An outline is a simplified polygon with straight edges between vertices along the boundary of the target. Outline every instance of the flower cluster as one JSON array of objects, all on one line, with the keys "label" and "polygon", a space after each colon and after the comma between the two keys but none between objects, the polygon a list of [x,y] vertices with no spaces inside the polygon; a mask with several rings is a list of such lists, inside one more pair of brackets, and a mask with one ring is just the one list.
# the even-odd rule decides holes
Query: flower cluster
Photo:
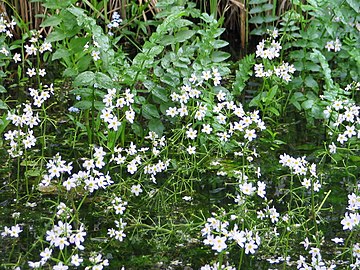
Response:
[{"label": "flower cluster", "polygon": [[[115,220],[115,228],[112,228],[108,229],[108,234],[110,238],[113,238],[121,242],[122,242],[126,235],[124,232],[125,227],[127,223],[123,221],[123,218],[119,218],[119,220]],[[119,197],[115,197],[111,202],[111,208],[116,211],[115,212],[116,215],[123,215],[126,209],[126,207],[128,203],[127,202],[122,200],[123,199]]]},{"label": "flower cluster", "polygon": [[126,236],[125,232],[124,234],[124,229],[127,223],[122,221],[124,220],[121,217],[118,222],[118,220],[115,220],[115,225],[116,229],[112,228],[108,229],[108,233],[109,237],[114,238],[119,241],[122,242],[123,240]]},{"label": "flower cluster", "polygon": [[35,114],[29,104],[23,104],[24,107],[21,114],[20,107],[17,111],[17,113],[13,112],[8,112],[7,120],[10,120],[12,124],[19,128],[17,129],[7,131],[4,135],[6,141],[9,141],[10,149],[7,150],[11,157],[17,157],[23,155],[23,149],[29,149],[35,145],[36,141],[32,128],[40,123],[38,114]]},{"label": "flower cluster", "polygon": [[[331,119],[330,128],[330,135],[337,134],[337,141],[342,145],[354,137],[360,138],[360,116],[359,118],[360,110],[360,106],[357,105],[348,100],[343,100],[340,99],[333,101],[330,106],[329,104],[324,112],[325,117]],[[333,142],[330,147],[330,153],[336,153],[336,146]]]},{"label": "flower cluster", "polygon": [[[57,248],[62,251],[65,247],[73,245],[77,250],[84,250],[83,242],[85,241],[86,232],[83,224],[82,223],[78,229],[73,229],[72,225],[66,222],[58,221],[58,223],[54,224],[52,229],[46,232],[46,241],[49,241],[50,248],[45,248],[45,250],[40,253],[41,258],[40,261],[35,262],[31,261],[28,262],[29,267],[34,268],[41,268],[50,259],[53,252],[53,248]],[[71,261],[70,263],[74,266],[79,266],[84,260],[77,254],[73,254],[71,257]],[[68,267],[64,265],[64,263],[60,261],[53,269],[68,269]]]},{"label": "flower cluster", "polygon": [[279,214],[274,206],[271,208],[270,209],[268,205],[265,209],[257,211],[257,219],[258,217],[261,221],[262,220],[266,218],[269,218],[272,223],[276,223],[280,220],[279,219],[280,214]]},{"label": "flower cluster", "polygon": [[200,270],[236,270],[236,268],[232,266],[228,265],[221,265],[221,268],[219,264],[219,263],[215,263],[212,265],[208,265],[208,264],[204,266],[201,267]]},{"label": "flower cluster", "polygon": [[29,92],[31,97],[33,98],[33,105],[37,107],[41,107],[44,102],[52,96],[50,95],[54,95],[54,93],[53,84],[49,85],[51,86],[45,85],[41,88],[43,89],[39,89],[29,88]]},{"label": "flower cluster", "polygon": [[[43,54],[48,51],[52,53],[52,47],[51,43],[46,41],[47,40],[42,40],[42,36],[40,32],[32,29],[31,33],[31,37],[29,41],[29,44],[25,44],[24,46],[27,56],[35,56],[39,54],[37,53]],[[27,68],[27,72],[26,73],[30,78],[37,75],[43,77],[47,74],[46,73],[45,69],[38,68]],[[20,61],[21,61],[20,54],[16,53],[13,58],[16,63]]]},{"label": "flower cluster", "polygon": [[201,231],[203,237],[207,237],[202,241],[206,245],[211,245],[212,249],[218,252],[222,252],[224,250],[228,247],[227,241],[233,241],[241,247],[245,249],[245,254],[254,254],[259,246],[261,242],[260,236],[252,231],[247,229],[239,231],[236,223],[233,228],[234,229],[228,230],[229,222],[227,221],[222,221],[216,218],[213,213],[213,217],[208,218],[206,223],[204,227]]},{"label": "flower cluster", "polygon": [[360,223],[360,196],[359,196],[354,193],[348,195],[348,205],[347,210],[348,210],[345,214],[344,218],[340,221],[343,226],[343,230],[350,230],[350,231],[357,227]]},{"label": "flower cluster", "polygon": [[170,159],[162,160],[160,159],[154,162],[154,158],[158,157],[160,153],[162,148],[165,147],[165,137],[160,138],[155,132],[150,132],[148,136],[145,137],[145,139],[150,139],[153,148],[145,147],[138,148],[132,141],[127,148],[115,147],[114,152],[110,161],[112,161],[121,166],[126,165],[127,172],[133,175],[138,171],[141,166],[143,166],[143,171],[145,175],[149,175],[152,181],[156,184],[156,175],[166,170],[170,163]]},{"label": "flower cluster", "polygon": [[4,226],[4,230],[1,234],[2,238],[3,237],[9,236],[13,238],[17,238],[19,237],[19,233],[23,231],[21,227],[19,227],[21,226],[17,224],[13,226],[10,227],[12,228],[6,227],[8,226]]},{"label": "flower cluster", "polygon": [[326,265],[326,263],[324,262],[320,252],[320,249],[318,248],[311,247],[309,253],[311,256],[311,263],[307,263],[305,257],[301,255],[299,256],[299,260],[297,260],[297,269],[301,270],[314,269],[325,270],[330,269],[334,269],[336,266],[334,264],[330,263],[330,265]]},{"label": "flower cluster", "polygon": [[[194,124],[189,124],[184,128],[186,137],[189,141],[189,145],[186,149],[187,153],[191,155],[196,153],[196,147],[195,143],[198,136],[202,134],[209,138],[213,138],[223,143],[229,141],[233,136],[241,134],[244,140],[251,142],[257,137],[257,130],[265,130],[265,125],[259,115],[258,111],[246,113],[241,104],[235,104],[225,92],[221,89],[213,93],[209,92],[206,88],[202,91],[198,89],[203,86],[206,87],[204,80],[215,79],[221,75],[214,75],[214,70],[205,72],[199,79],[194,73],[189,80],[190,84],[184,84],[181,88],[179,93],[173,91],[170,97],[173,102],[180,105],[169,107],[166,111],[166,115],[172,118],[178,117],[182,118],[191,117],[198,121]],[[214,100],[214,104],[209,103],[209,99]]]},{"label": "flower cluster", "polygon": [[111,36],[115,35],[114,34],[111,30],[114,28],[118,28],[122,22],[122,20],[119,13],[115,11],[112,15],[112,19],[111,21],[107,26],[110,31],[107,33]]},{"label": "flower cluster", "polygon": [[84,269],[87,270],[99,270],[104,269],[105,266],[109,266],[109,262],[108,259],[104,259],[102,255],[103,254],[99,254],[95,253],[90,256],[89,260],[93,265],[94,266],[89,266]]},{"label": "flower cluster", "polygon": [[[105,166],[104,157],[106,154],[102,147],[99,147],[94,149],[93,159],[85,159],[82,165],[85,170],[80,171],[72,174],[72,166],[71,162],[67,164],[64,160],[62,160],[61,156],[58,154],[51,160],[47,163],[47,174],[43,175],[43,179],[39,185],[41,189],[42,188],[50,185],[52,180],[56,178],[63,180],[62,184],[65,188],[68,191],[79,186],[83,186],[83,188],[91,193],[100,188],[105,189],[113,183],[109,174],[105,174],[97,170],[102,168]],[[65,173],[70,175],[67,179],[64,175]]]},{"label": "flower cluster", "polygon": [[[114,87],[113,89],[107,89],[107,94],[103,98],[103,102],[106,108],[102,109],[100,118],[107,124],[108,129],[112,130],[117,131],[120,126],[121,126],[121,122],[125,116],[125,118],[128,122],[133,123],[135,116],[135,112],[131,106],[134,102],[134,94],[131,93],[129,89],[126,89],[124,93],[121,96],[117,95],[117,91]],[[114,115],[121,109],[125,109],[125,115]]]},{"label": "flower cluster", "polygon": [[[287,82],[291,81],[291,76],[296,70],[293,65],[283,61],[280,65],[276,66],[266,69],[263,63],[255,64],[254,68],[255,72],[255,77],[270,77],[274,75],[279,78]],[[272,31],[268,30],[270,37],[262,41],[257,45],[256,56],[262,59],[272,60],[280,56],[280,52],[282,48],[279,42],[275,41],[278,36],[278,32],[276,29]]]},{"label": "flower cluster", "polygon": [[9,23],[2,12],[0,15],[0,33],[5,33],[7,37],[12,38],[13,36],[12,32],[16,24],[15,20],[12,19]]},{"label": "flower cluster", "polygon": [[87,52],[89,51],[91,56],[95,62],[99,60],[100,60],[100,46],[98,42],[94,40],[93,39],[92,46],[89,45],[89,42],[87,42],[84,46],[84,51]]},{"label": "flower cluster", "polygon": [[333,40],[327,42],[325,46],[325,47],[328,51],[332,51],[337,52],[341,50],[341,47],[342,45],[339,39],[337,37],[334,42]]},{"label": "flower cluster", "polygon": [[280,159],[279,163],[283,165],[282,166],[290,168],[292,174],[300,176],[304,176],[303,181],[300,183],[307,189],[308,189],[312,188],[315,192],[319,191],[321,187],[321,183],[320,182],[317,178],[319,177],[318,176],[316,172],[316,164],[312,163],[311,165],[305,158],[307,157],[295,158],[290,156],[286,154],[282,154],[284,155],[280,155]]},{"label": "flower cluster", "polygon": [[270,38],[261,41],[256,47],[256,57],[259,57],[263,59],[267,59],[271,60],[279,57],[282,47],[279,42],[275,41],[278,36],[278,32],[276,29],[272,31],[268,30],[269,35],[270,33]]}]

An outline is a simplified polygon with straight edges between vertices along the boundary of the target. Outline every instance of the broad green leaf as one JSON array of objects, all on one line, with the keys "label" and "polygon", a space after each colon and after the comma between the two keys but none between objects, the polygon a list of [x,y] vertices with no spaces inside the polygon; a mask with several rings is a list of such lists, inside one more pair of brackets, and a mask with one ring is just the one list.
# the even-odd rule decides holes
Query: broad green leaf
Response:
[{"label": "broad green leaf", "polygon": [[269,1],[267,0],[252,0],[248,3],[251,4],[261,4],[266,3]]},{"label": "broad green leaf", "polygon": [[274,107],[270,107],[268,108],[270,112],[272,112],[274,115],[279,116],[280,114],[278,110]]},{"label": "broad green leaf", "polygon": [[273,22],[279,19],[279,17],[277,16],[268,15],[264,17],[264,22],[267,23]]},{"label": "broad green leaf", "polygon": [[257,24],[261,24],[264,23],[264,17],[262,16],[255,16],[251,18],[250,18],[248,22],[251,23]]},{"label": "broad green leaf", "polygon": [[5,109],[9,109],[8,108],[6,104],[3,100],[0,100],[0,109],[7,110]]},{"label": "broad green leaf", "polygon": [[261,6],[263,12],[264,11],[268,11],[273,9],[273,5],[271,4],[265,4]]},{"label": "broad green leaf", "polygon": [[159,86],[151,90],[151,92],[154,96],[158,98],[162,101],[164,102],[168,102],[167,91],[163,88],[162,88]]},{"label": "broad green leaf", "polygon": [[74,107],[79,108],[77,109],[83,110],[90,109],[92,107],[92,103],[91,101],[83,100],[85,101],[80,101],[74,104]]},{"label": "broad green leaf", "polygon": [[48,42],[52,42],[64,40],[67,36],[68,35],[63,32],[59,30],[54,30],[56,31],[53,31],[48,35],[46,39]]},{"label": "broad green leaf", "polygon": [[93,86],[95,82],[95,74],[91,71],[87,71],[80,73],[75,79],[73,84],[78,87],[79,86]]},{"label": "broad green leaf", "polygon": [[43,27],[53,27],[58,25],[62,22],[62,18],[60,16],[56,15],[52,15],[52,16],[47,18],[42,22],[40,26]]},{"label": "broad green leaf", "polygon": [[161,137],[165,128],[164,127],[164,126],[161,121],[162,120],[156,119],[151,119],[149,122],[148,126],[149,126],[150,131],[152,131],[158,134],[159,137]]},{"label": "broad green leaf", "polygon": [[227,41],[221,40],[215,40],[213,43],[213,47],[216,49],[222,48],[228,46],[229,43]]},{"label": "broad green leaf", "polygon": [[29,177],[29,176],[32,177],[40,176],[41,175],[41,171],[40,170],[32,169],[28,169],[27,171],[26,169],[25,175]]},{"label": "broad green leaf", "polygon": [[221,51],[214,51],[211,55],[211,60],[216,63],[222,62],[229,58],[231,55],[229,53]]},{"label": "broad green leaf", "polygon": [[6,88],[2,85],[0,85],[0,93],[6,93],[7,92]]},{"label": "broad green leaf", "polygon": [[251,8],[249,12],[249,14],[253,14],[260,13],[263,11],[262,6],[256,6],[252,8]]},{"label": "broad green leaf", "polygon": [[278,90],[278,86],[276,85],[272,87],[268,93],[266,99],[266,101],[271,103],[273,100],[273,99],[275,96]]},{"label": "broad green leaf", "polygon": [[305,79],[304,83],[305,83],[306,86],[313,89],[317,89],[319,88],[318,84],[311,75],[308,75]]},{"label": "broad green leaf", "polygon": [[137,136],[141,137],[145,136],[142,134],[144,134],[144,130],[138,123],[134,122],[131,126],[131,128]]},{"label": "broad green leaf", "polygon": [[195,33],[195,31],[193,30],[184,30],[177,32],[175,35],[175,41],[178,42],[183,42],[191,38]]},{"label": "broad green leaf", "polygon": [[67,57],[71,56],[70,55],[70,53],[68,49],[64,49],[60,48],[61,49],[57,49],[52,56],[52,60],[55,61],[53,60],[61,59]]},{"label": "broad green leaf", "polygon": [[95,84],[97,88],[110,88],[114,87],[114,83],[111,78],[107,75],[101,72],[96,72],[95,75]]},{"label": "broad green leaf", "polygon": [[360,13],[360,4],[359,0],[346,0],[346,1],[349,5],[349,6],[355,10],[355,12]]},{"label": "broad green leaf", "polygon": [[314,100],[307,100],[305,101],[301,104],[302,108],[306,110],[310,109],[313,105],[314,104]]},{"label": "broad green leaf", "polygon": [[142,107],[142,113],[143,117],[147,119],[160,118],[160,116],[159,114],[156,106],[152,104],[144,104]]},{"label": "broad green leaf", "polygon": [[175,39],[174,36],[170,35],[165,35],[160,41],[159,39],[159,44],[164,45],[162,46],[167,46],[175,43]]},{"label": "broad green leaf", "polygon": [[72,4],[74,4],[78,1],[76,0],[45,0],[47,1],[43,1],[42,5],[46,8],[53,9],[60,9],[65,8]]}]

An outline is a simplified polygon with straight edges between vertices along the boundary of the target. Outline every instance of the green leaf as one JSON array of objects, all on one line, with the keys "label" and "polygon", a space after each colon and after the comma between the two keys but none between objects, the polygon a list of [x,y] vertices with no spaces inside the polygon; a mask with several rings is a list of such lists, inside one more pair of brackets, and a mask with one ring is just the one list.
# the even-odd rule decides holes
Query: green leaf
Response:
[{"label": "green leaf", "polygon": [[57,30],[52,32],[47,36],[46,40],[49,42],[52,42],[64,40],[67,36],[67,34],[59,30]]},{"label": "green leaf", "polygon": [[6,88],[2,85],[0,85],[0,93],[6,93],[7,92]]},{"label": "green leaf", "polygon": [[354,9],[356,13],[360,13],[360,2],[357,0],[346,0],[346,1],[349,5],[350,7]]},{"label": "green leaf", "polygon": [[77,87],[80,86],[93,86],[95,82],[95,74],[91,71],[87,71],[80,73],[75,79],[73,84]]},{"label": "green leaf", "polygon": [[43,1],[42,5],[47,8],[52,9],[60,9],[68,7],[70,5],[75,3],[77,1],[73,0],[46,0],[48,1]]},{"label": "green leaf", "polygon": [[165,35],[160,41],[159,39],[159,44],[165,46],[169,46],[167,45],[173,44],[175,43],[175,39],[174,36],[170,35]]},{"label": "green leaf", "polygon": [[236,76],[235,81],[233,85],[234,94],[239,94],[242,92],[246,85],[247,80],[249,79],[253,72],[253,67],[255,63],[255,56],[254,54],[250,54],[242,58],[239,62],[239,67],[237,71],[236,72]]},{"label": "green leaf", "polygon": [[229,58],[231,55],[229,53],[221,51],[214,51],[211,55],[211,60],[216,63],[222,62]]},{"label": "green leaf", "polygon": [[52,15],[52,16],[45,19],[40,25],[42,27],[53,27],[58,25],[62,22],[62,18],[57,15]]},{"label": "green leaf", "polygon": [[80,101],[74,104],[74,107],[79,108],[77,109],[83,110],[90,109],[92,107],[92,103],[91,101],[83,100],[84,101]]},{"label": "green leaf", "polygon": [[269,103],[273,102],[273,100],[278,90],[278,86],[276,85],[272,87],[268,93],[266,98],[266,102]]},{"label": "green leaf", "polygon": [[280,114],[278,110],[274,107],[269,107],[269,109],[268,107],[269,111],[273,113],[274,115],[279,116],[280,116]]},{"label": "green leaf", "polygon": [[309,75],[305,78],[305,81],[304,82],[306,86],[313,89],[317,89],[319,88],[318,83],[314,80],[313,76]]},{"label": "green leaf", "polygon": [[41,175],[41,171],[36,169],[28,169],[27,171],[26,169],[25,175],[29,177],[34,177],[39,176]]},{"label": "green leaf", "polygon": [[167,91],[163,88],[162,88],[159,86],[151,90],[151,92],[153,95],[159,99],[164,102],[168,102]]},{"label": "green leaf", "polygon": [[114,83],[111,78],[107,75],[101,72],[96,72],[95,75],[95,81],[94,86],[96,85],[97,88],[112,88],[114,85]]},{"label": "green leaf", "polygon": [[178,32],[177,32],[174,37],[176,42],[183,42],[191,38],[195,33],[195,31],[193,30],[183,30]]},{"label": "green leaf", "polygon": [[213,44],[212,44],[215,49],[217,49],[225,47],[229,44],[227,41],[221,40],[214,40]]},{"label": "green leaf", "polygon": [[142,107],[142,113],[143,117],[147,119],[160,118],[160,116],[159,114],[156,106],[152,104],[144,104]]},{"label": "green leaf", "polygon": [[264,23],[264,17],[262,16],[255,16],[253,17],[248,21],[249,23],[260,24]]},{"label": "green leaf", "polygon": [[314,104],[314,100],[307,100],[305,101],[301,104],[302,108],[306,110],[310,109],[313,105]]},{"label": "green leaf", "polygon": [[268,11],[273,9],[273,4],[265,4],[261,6],[263,12],[264,11]]},{"label": "green leaf", "polygon": [[9,109],[8,108],[6,104],[3,100],[0,100],[0,109],[7,110],[5,109]]},{"label": "green leaf", "polygon": [[252,8],[251,8],[249,12],[249,14],[253,14],[260,13],[263,11],[262,6],[256,6]]},{"label": "green leaf", "polygon": [[60,48],[59,50],[58,48],[52,56],[52,59],[53,61],[59,59],[66,58],[64,57],[69,57],[70,55],[70,53],[68,49],[62,49]]},{"label": "green leaf", "polygon": [[144,134],[144,130],[138,123],[134,122],[131,126],[132,129],[137,136],[141,137],[145,136],[142,134]]},{"label": "green leaf", "polygon": [[267,0],[252,0],[248,3],[251,4],[261,4],[266,3],[269,1]]},{"label": "green leaf", "polygon": [[158,134],[159,137],[161,137],[165,128],[161,121],[158,119],[151,119],[149,122],[149,130],[154,132]]}]

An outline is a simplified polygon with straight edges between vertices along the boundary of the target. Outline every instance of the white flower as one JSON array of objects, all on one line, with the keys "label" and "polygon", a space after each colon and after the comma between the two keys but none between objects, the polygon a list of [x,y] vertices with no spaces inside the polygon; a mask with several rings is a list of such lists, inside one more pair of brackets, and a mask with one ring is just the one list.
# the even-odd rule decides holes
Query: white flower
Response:
[{"label": "white flower", "polygon": [[187,149],[185,150],[189,153],[188,154],[192,155],[196,153],[196,147],[194,146],[189,145]]},{"label": "white flower", "polygon": [[244,138],[249,140],[250,141],[251,141],[256,138],[256,133],[254,129],[248,130],[250,129],[246,129],[245,132]]},{"label": "white flower", "polygon": [[186,131],[186,135],[189,139],[194,140],[197,136],[197,131],[192,128],[190,128]]},{"label": "white flower", "polygon": [[133,185],[131,188],[131,194],[132,192],[135,196],[139,196],[140,192],[141,194],[143,190],[141,189],[141,185],[139,184],[137,185]]},{"label": "white flower", "polygon": [[212,132],[212,127],[208,124],[204,124],[202,130],[200,130],[204,133],[209,134]]},{"label": "white flower", "polygon": [[254,254],[256,249],[258,248],[258,246],[252,239],[251,241],[246,243],[245,246],[245,254],[250,254],[248,253]]},{"label": "white flower", "polygon": [[92,51],[91,53],[91,57],[92,56],[94,61],[96,61],[100,59],[100,51]]},{"label": "white flower", "polygon": [[256,189],[257,188],[253,187],[252,183],[243,183],[245,184],[240,184],[239,186],[241,191],[242,191],[243,194],[248,195],[252,195],[253,193]]},{"label": "white flower", "polygon": [[71,264],[75,266],[80,266],[80,265],[83,261],[84,260],[80,257],[79,256],[78,254],[74,254],[76,255],[72,255],[71,258]]},{"label": "white flower", "polygon": [[36,75],[36,73],[35,68],[31,68],[33,69],[28,68],[26,74],[30,77],[32,77]]},{"label": "white flower", "polygon": [[336,243],[336,244],[341,243],[345,242],[344,241],[344,240],[345,239],[336,237],[330,240]]},{"label": "white flower", "polygon": [[13,59],[15,62],[16,63],[20,62],[21,60],[21,55],[19,53],[15,53],[13,57]]},{"label": "white flower", "polygon": [[331,154],[335,154],[337,150],[337,147],[334,143],[333,141],[331,145],[329,145],[329,151]]},{"label": "white flower", "polygon": [[43,77],[47,74],[46,73],[45,69],[39,69],[39,76]]}]

